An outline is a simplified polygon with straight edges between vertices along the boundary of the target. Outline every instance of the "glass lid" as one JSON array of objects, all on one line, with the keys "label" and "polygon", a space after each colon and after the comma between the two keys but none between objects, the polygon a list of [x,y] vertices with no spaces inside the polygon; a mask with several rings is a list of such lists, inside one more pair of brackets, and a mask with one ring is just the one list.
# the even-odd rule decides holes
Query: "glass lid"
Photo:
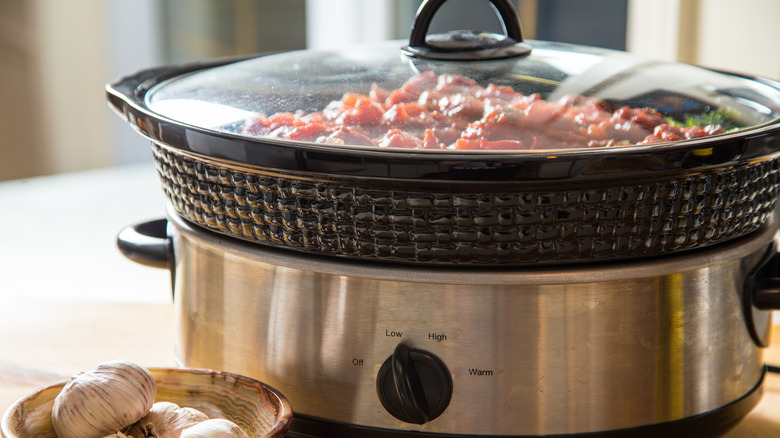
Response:
[{"label": "glass lid", "polygon": [[[718,72],[686,64],[654,61],[624,52],[582,46],[527,40],[531,51],[498,59],[428,59],[410,54],[408,42],[400,40],[336,51],[306,50],[258,57],[177,77],[157,85],[146,96],[146,105],[154,112],[177,122],[229,134],[274,141],[317,143],[334,147],[410,149],[424,151],[550,151],[624,147],[630,145],[654,145],[722,134],[776,121],[780,116],[780,90],[771,82]],[[488,36],[471,33],[472,37],[493,40]]]}]

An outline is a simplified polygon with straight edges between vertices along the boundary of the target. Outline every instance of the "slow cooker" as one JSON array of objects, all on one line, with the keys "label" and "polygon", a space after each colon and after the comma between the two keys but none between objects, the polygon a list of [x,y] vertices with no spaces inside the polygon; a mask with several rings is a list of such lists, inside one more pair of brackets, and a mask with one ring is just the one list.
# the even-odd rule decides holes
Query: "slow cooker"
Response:
[{"label": "slow cooker", "polygon": [[444,0],[423,2],[408,40],[330,51],[310,50],[148,69],[107,86],[108,103],[150,142],[169,208],[166,219],[127,227],[118,238],[121,251],[136,262],[170,269],[177,326],[176,357],[182,365],[227,370],[259,379],[283,391],[296,411],[291,436],[430,437],[481,436],[522,437],[717,436],[738,422],[759,401],[765,371],[762,349],[768,344],[772,309],[777,307],[776,204],[780,182],[780,84],[771,80],[642,58],[628,53],[560,43],[524,40],[516,13],[509,1],[490,1],[505,27],[504,35],[465,30],[429,35],[427,26]]}]

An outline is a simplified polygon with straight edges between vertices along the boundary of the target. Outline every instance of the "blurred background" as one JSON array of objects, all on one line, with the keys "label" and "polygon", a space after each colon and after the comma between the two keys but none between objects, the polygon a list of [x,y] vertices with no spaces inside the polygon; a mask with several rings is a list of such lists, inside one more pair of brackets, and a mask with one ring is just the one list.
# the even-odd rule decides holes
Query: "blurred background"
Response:
[{"label": "blurred background", "polygon": [[[152,160],[147,144],[105,106],[104,84],[142,68],[225,56],[348,44],[407,37],[419,0],[0,0],[0,143],[0,181],[122,165]],[[592,0],[515,0],[527,38],[562,41],[626,50],[662,58],[780,79],[780,25],[780,2],[774,0]],[[496,17],[483,0],[451,0],[440,9],[430,31],[469,29],[501,31]]]}]

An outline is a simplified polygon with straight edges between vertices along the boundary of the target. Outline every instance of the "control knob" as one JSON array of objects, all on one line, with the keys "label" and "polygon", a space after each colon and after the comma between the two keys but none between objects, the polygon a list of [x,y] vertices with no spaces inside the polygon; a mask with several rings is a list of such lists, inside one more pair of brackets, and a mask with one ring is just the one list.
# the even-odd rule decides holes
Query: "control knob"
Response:
[{"label": "control knob", "polygon": [[450,402],[453,386],[451,376],[447,368],[441,360],[430,352],[411,348],[407,342],[401,342],[395,349],[392,355],[384,362],[379,371],[377,379],[377,390],[380,401],[386,410],[395,417],[407,423],[423,424],[436,418],[444,412]]}]

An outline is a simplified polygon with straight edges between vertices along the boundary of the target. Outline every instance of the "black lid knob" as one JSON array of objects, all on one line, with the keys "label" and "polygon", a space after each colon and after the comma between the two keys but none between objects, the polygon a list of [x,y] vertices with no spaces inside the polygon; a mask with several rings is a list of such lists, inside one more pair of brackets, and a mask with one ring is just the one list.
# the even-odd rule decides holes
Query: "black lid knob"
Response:
[{"label": "black lid knob", "polygon": [[419,8],[412,27],[409,44],[401,50],[409,57],[437,60],[462,61],[472,61],[501,59],[517,57],[528,55],[531,51],[531,47],[523,41],[523,35],[518,15],[510,0],[488,0],[501,19],[505,35],[468,30],[455,30],[441,34],[427,35],[431,21],[437,10],[447,0],[426,0]]}]

